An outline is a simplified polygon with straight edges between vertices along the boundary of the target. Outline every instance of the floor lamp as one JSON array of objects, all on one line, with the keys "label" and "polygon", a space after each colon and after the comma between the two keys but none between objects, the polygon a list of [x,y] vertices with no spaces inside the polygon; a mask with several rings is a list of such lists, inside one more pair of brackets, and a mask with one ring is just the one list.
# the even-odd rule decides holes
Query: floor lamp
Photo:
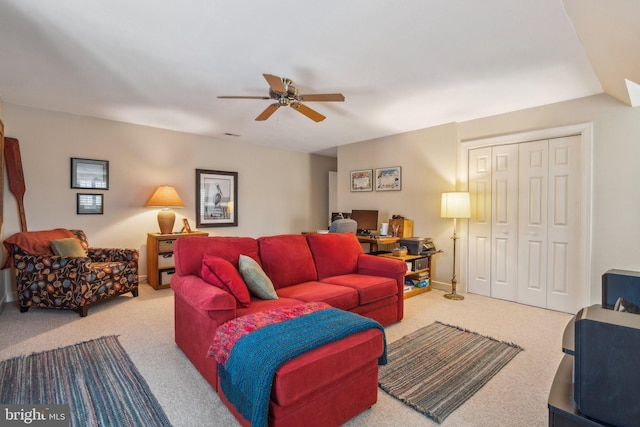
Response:
[{"label": "floor lamp", "polygon": [[456,240],[458,239],[457,230],[457,218],[470,218],[470,201],[468,192],[450,192],[442,194],[441,213],[442,218],[453,218],[453,233],[452,237],[453,243],[453,273],[451,285],[452,285],[452,292],[443,296],[446,298],[456,300],[463,300],[464,296],[457,294],[456,289],[457,284],[455,264],[456,262]]}]

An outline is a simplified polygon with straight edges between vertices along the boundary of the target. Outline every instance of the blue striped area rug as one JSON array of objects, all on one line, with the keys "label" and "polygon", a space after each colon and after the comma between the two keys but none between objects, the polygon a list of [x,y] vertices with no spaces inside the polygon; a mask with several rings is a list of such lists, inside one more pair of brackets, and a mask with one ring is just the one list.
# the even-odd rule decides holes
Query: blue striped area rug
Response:
[{"label": "blue striped area rug", "polygon": [[389,344],[387,348],[388,364],[380,367],[379,378],[379,386],[389,394],[439,423],[445,419],[483,386],[523,349],[515,344],[502,342],[456,327],[436,322]]},{"label": "blue striped area rug", "polygon": [[25,405],[42,404],[68,404],[70,408],[70,426],[171,426],[170,422],[145,381],[115,336],[108,336],[66,347],[14,358],[0,362],[0,403]]}]

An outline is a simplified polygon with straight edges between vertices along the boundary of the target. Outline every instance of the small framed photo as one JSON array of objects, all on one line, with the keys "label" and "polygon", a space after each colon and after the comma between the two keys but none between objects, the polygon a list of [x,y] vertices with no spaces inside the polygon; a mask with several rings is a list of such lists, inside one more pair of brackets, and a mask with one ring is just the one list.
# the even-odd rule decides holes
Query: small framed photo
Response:
[{"label": "small framed photo", "polygon": [[215,171],[211,170],[196,169],[196,227],[217,227],[238,226],[238,172]]},{"label": "small framed photo", "polygon": [[98,189],[109,190],[109,162],[104,160],[96,160],[75,158],[71,158],[71,188],[80,189]]},{"label": "small framed photo", "polygon": [[183,224],[183,228],[181,230],[182,233],[187,233],[187,234],[192,232],[192,230],[189,223],[187,218],[183,218],[182,220]]},{"label": "small framed photo", "polygon": [[372,180],[373,173],[372,169],[366,169],[364,170],[357,170],[351,171],[350,184],[351,182],[351,192],[364,192],[373,191],[373,178]]},{"label": "small framed photo", "polygon": [[77,193],[77,214],[103,214],[104,196],[101,194]]},{"label": "small framed photo", "polygon": [[401,167],[396,167],[377,168],[375,171],[376,181],[376,191],[397,191],[401,190]]}]

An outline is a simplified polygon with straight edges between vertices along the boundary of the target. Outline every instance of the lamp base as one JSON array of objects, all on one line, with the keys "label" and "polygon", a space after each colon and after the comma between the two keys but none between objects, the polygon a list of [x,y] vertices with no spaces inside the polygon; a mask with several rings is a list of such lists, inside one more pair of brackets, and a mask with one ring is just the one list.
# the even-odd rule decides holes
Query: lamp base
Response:
[{"label": "lamp base", "polygon": [[175,221],[175,213],[168,209],[164,209],[158,212],[158,223],[160,230],[161,234],[172,234]]},{"label": "lamp base", "polygon": [[460,295],[456,293],[450,293],[448,294],[444,294],[444,297],[448,299],[455,300],[464,300],[464,296]]}]

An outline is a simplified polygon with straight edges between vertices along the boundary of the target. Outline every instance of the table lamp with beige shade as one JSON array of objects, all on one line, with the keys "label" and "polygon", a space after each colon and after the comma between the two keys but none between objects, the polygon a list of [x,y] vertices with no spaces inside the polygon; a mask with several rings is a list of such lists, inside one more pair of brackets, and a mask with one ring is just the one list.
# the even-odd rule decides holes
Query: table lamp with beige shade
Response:
[{"label": "table lamp with beige shade", "polygon": [[147,202],[145,206],[150,207],[163,207],[158,213],[158,223],[161,234],[172,234],[175,221],[175,213],[170,209],[177,207],[184,207],[184,204],[174,187],[169,185],[163,185],[158,187]]}]

